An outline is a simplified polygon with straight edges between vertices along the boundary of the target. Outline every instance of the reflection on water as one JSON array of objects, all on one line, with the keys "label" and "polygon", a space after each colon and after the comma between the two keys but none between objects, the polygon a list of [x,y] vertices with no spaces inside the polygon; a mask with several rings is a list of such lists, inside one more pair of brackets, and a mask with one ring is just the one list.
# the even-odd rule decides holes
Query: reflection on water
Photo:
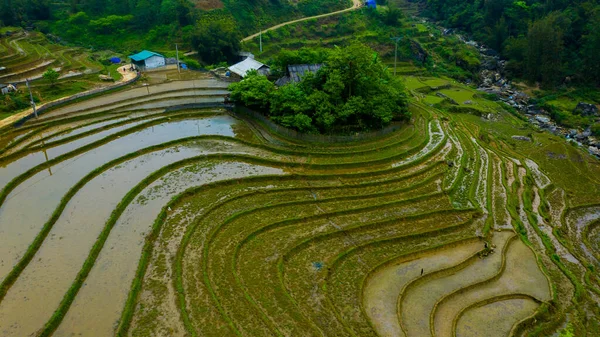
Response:
[{"label": "reflection on water", "polygon": [[259,166],[238,162],[213,162],[209,161],[184,167],[167,174],[144,189],[118,220],[86,282],[86,286],[80,291],[65,319],[57,331],[58,335],[74,335],[83,334],[87,331],[94,331],[101,335],[111,335],[113,328],[118,322],[134,276],[145,237],[163,206],[174,196],[193,186],[198,186],[217,181],[259,175],[283,174],[281,169]]},{"label": "reflection on water", "polygon": [[[187,150],[180,148],[164,151],[153,159],[145,158],[126,168],[126,177],[115,177],[104,173],[84,186],[67,205],[41,248],[7,294],[0,307],[0,336],[27,336],[39,329],[49,318],[75,277],[95,240],[113,209],[127,191],[149,173],[171,162],[199,154],[199,149]],[[226,114],[212,117],[164,123],[117,139],[79,156],[52,167],[52,176],[44,170],[23,183],[9,195],[7,202],[0,209],[0,278],[4,277],[23,254],[68,189],[93,170],[112,160],[132,152],[154,145],[181,138],[199,135],[216,135],[233,136],[232,124],[236,120]],[[44,155],[39,152],[40,160],[44,160]],[[48,151],[49,158],[55,155]]]}]

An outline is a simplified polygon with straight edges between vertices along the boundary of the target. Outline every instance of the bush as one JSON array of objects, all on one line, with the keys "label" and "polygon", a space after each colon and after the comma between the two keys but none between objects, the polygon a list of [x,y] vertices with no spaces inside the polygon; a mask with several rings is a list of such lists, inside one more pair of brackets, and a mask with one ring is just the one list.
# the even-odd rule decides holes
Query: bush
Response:
[{"label": "bush", "polygon": [[591,129],[592,134],[595,136],[600,136],[600,123],[596,123],[592,125],[590,129]]},{"label": "bush", "polygon": [[55,86],[58,79],[60,75],[58,72],[51,68],[50,68],[42,75],[44,79],[48,81],[51,85],[51,86]]},{"label": "bush", "polygon": [[253,71],[248,73],[244,79],[240,82],[231,84],[228,89],[231,91],[231,100],[238,101],[249,107],[262,108],[268,108],[270,98],[275,86],[264,76],[260,75],[255,71]]}]

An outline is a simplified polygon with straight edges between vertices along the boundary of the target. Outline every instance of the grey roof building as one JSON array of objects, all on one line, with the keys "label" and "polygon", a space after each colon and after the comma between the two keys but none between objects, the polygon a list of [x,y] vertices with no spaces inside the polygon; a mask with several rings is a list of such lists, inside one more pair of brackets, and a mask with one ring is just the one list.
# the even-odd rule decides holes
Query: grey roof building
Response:
[{"label": "grey roof building", "polygon": [[229,67],[229,70],[233,73],[242,78],[246,75],[246,73],[252,70],[257,70],[259,74],[264,75],[268,75],[270,71],[270,67],[255,60],[251,58],[247,58],[240,62]]},{"label": "grey roof building", "polygon": [[277,86],[281,86],[291,82],[295,83],[300,82],[303,76],[308,73],[315,73],[324,66],[321,64],[298,64],[294,65],[287,65],[287,75],[277,80],[275,83]]}]

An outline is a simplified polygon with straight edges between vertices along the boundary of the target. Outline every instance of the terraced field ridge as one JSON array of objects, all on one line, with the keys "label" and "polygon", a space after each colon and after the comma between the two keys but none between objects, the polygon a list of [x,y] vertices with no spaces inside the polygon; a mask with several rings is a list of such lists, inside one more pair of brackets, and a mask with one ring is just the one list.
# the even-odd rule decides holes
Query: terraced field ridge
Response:
[{"label": "terraced field ridge", "polygon": [[[598,162],[578,149],[550,135],[535,133],[533,143],[516,143],[510,136],[530,132],[521,121],[490,101],[478,100],[470,89],[442,79],[405,78],[414,96],[409,106],[413,117],[398,130],[366,140],[340,142],[333,135],[328,143],[305,142],[275,132],[264,123],[223,106],[227,84],[214,79],[178,81],[113,93],[53,109],[23,125],[0,129],[0,336],[469,336],[551,335],[570,325],[583,336],[598,333],[598,292],[600,195]],[[474,96],[473,111],[442,112],[428,102],[440,89],[447,95]],[[564,178],[563,172],[577,172],[576,177]]]}]

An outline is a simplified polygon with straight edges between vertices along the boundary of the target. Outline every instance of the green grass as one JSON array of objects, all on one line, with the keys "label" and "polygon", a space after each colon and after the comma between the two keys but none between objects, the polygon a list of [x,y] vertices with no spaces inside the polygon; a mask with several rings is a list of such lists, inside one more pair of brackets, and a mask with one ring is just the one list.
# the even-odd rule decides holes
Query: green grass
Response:
[{"label": "green grass", "polygon": [[[191,336],[256,335],[287,334],[372,335],[377,332],[364,311],[361,291],[366,279],[379,265],[479,236],[489,241],[494,235],[492,220],[511,223],[521,240],[534,249],[542,271],[552,279],[553,299],[541,305],[535,315],[515,327],[524,334],[551,335],[561,329],[559,324],[567,312],[577,331],[595,333],[593,320],[576,309],[593,305],[587,294],[598,290],[593,268],[582,272],[560,256],[551,238],[540,230],[536,213],[550,220],[551,194],[564,189],[569,206],[600,204],[599,164],[581,150],[552,135],[537,132],[499,105],[476,94],[474,89],[444,77],[406,76],[406,87],[416,93],[410,106],[414,120],[395,133],[360,142],[340,143],[310,143],[277,133],[248,116],[238,119],[237,137],[196,136],[144,148],[98,166],[67,192],[23,257],[0,287],[1,299],[48,238],[53,222],[82,187],[122,162],[161,150],[177,150],[184,146],[219,144],[233,150],[195,156],[156,169],[124,196],[108,218],[71,287],[40,335],[47,335],[55,331],[96,264],[113,227],[127,207],[145,207],[135,199],[152,182],[185,167],[197,173],[195,166],[226,162],[240,162],[283,169],[286,174],[248,177],[192,186],[161,206],[160,214],[149,226],[116,335],[155,335],[168,318],[178,331]],[[7,130],[0,137],[0,143],[15,147],[24,140],[11,140],[24,133],[47,140],[66,131],[52,131],[52,127],[80,123],[79,127],[93,126],[100,118],[117,118],[127,112],[141,114],[140,120],[159,117],[61,155],[18,176],[1,191],[0,204],[33,175],[126,135],[173,120],[184,121],[206,115],[187,110],[165,113],[136,109],[136,105],[155,101],[144,97],[124,107],[116,108],[117,102],[85,109],[59,119],[30,122],[15,131]],[[98,132],[99,128],[55,141],[33,142],[27,147],[1,159],[5,165],[26,155],[83,139]],[[531,171],[520,184],[514,160],[533,159],[553,183],[546,191],[537,186]],[[496,114],[492,121],[467,113],[453,113],[435,92],[445,93],[463,106],[465,100],[473,100],[472,109]],[[354,27],[357,18],[323,20],[328,26],[310,28],[305,24],[299,32],[328,35],[342,19]],[[534,188],[538,189],[542,203],[538,209],[533,207]],[[512,135],[532,136],[533,142],[514,142]],[[561,230],[559,240],[571,243],[573,233]],[[465,266],[459,263],[444,272],[450,275]],[[551,219],[558,233],[565,220]],[[369,31],[362,31],[360,38],[371,38]],[[126,124],[133,120],[115,123],[108,128]],[[484,209],[489,215],[485,222],[482,217]],[[411,64],[403,63],[400,68],[409,69]],[[73,65],[74,57],[63,56]],[[502,276],[502,267],[493,278]],[[69,86],[59,88],[68,93]],[[516,179],[509,184],[510,174]]]}]

